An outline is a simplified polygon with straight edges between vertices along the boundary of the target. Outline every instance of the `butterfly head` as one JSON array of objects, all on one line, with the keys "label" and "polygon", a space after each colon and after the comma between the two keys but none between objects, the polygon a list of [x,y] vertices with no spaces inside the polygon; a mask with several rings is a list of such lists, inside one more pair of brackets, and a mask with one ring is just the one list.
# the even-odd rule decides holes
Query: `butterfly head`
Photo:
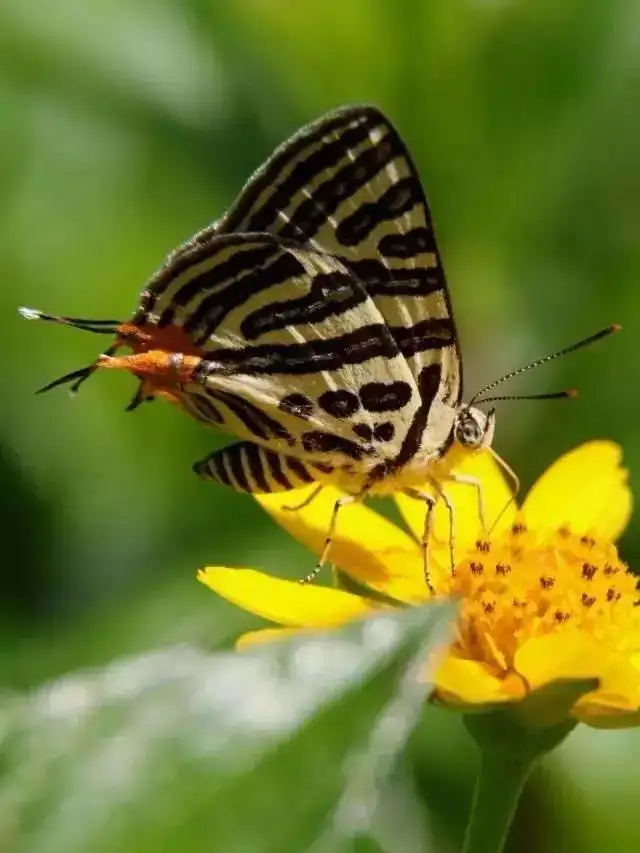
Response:
[{"label": "butterfly head", "polygon": [[475,407],[466,405],[459,408],[456,417],[454,425],[454,438],[462,447],[472,450],[477,450],[490,446],[493,440],[495,425],[495,410],[493,409],[486,413]]}]

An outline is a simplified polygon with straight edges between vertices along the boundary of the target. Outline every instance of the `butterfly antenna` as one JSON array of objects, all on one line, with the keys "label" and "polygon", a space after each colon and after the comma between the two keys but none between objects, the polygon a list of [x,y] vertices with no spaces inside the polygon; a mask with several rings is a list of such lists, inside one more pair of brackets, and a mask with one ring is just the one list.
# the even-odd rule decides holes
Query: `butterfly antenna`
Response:
[{"label": "butterfly antenna", "polygon": [[612,324],[594,334],[544,357],[538,359],[501,377],[483,388],[474,396],[469,405],[473,405],[481,401],[504,399],[554,399],[577,396],[575,391],[556,392],[549,395],[540,395],[520,397],[503,397],[483,398],[484,394],[506,381],[511,379],[541,365],[589,345],[621,329],[620,324]]},{"label": "butterfly antenna", "polygon": [[475,404],[481,404],[491,402],[509,400],[537,400],[566,399],[578,397],[578,389],[568,389],[562,391],[528,395],[509,395],[491,396],[486,398],[474,399]]},{"label": "butterfly antenna", "polygon": [[[69,326],[98,334],[117,335],[119,331],[120,321],[114,320],[97,320],[49,314],[32,308],[20,307],[17,312],[25,319],[32,320],[43,320]],[[99,365],[95,362],[90,365],[73,371],[47,384],[36,391],[37,394],[44,393],[63,384],[70,384],[70,391],[72,395],[76,394],[81,386],[95,371]],[[113,355],[119,347],[117,343],[105,350],[105,355]]]},{"label": "butterfly antenna", "polygon": [[49,314],[32,308],[22,306],[18,308],[18,312],[24,319],[31,320],[43,320],[69,326],[83,330],[99,334],[117,334],[121,322],[116,320],[93,320],[86,318],[80,318]]}]

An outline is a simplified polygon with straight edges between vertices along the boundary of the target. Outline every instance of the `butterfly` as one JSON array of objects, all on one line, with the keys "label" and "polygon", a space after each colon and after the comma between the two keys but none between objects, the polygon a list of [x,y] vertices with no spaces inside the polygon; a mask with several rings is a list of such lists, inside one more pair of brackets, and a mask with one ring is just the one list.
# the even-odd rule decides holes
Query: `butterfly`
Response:
[{"label": "butterfly", "polygon": [[[128,322],[64,317],[21,308],[24,317],[51,320],[115,337],[113,342],[94,363],[57,379],[41,391],[69,382],[73,391],[98,368],[127,369],[141,381],[128,410],[159,396],[179,405],[195,418],[241,439],[193,465],[196,474],[247,493],[269,493],[316,484],[305,504],[327,483],[346,493],[335,505],[319,567],[327,560],[340,507],[351,501],[401,491],[426,502],[423,544],[425,578],[431,588],[428,553],[433,505],[441,499],[449,509],[451,542],[453,538],[453,511],[442,484],[452,478],[476,488],[481,509],[481,483],[452,472],[456,449],[472,451],[492,445],[496,413],[477,408],[487,390],[538,362],[493,382],[468,403],[463,403],[461,355],[445,275],[429,208],[415,167],[398,131],[377,107],[356,105],[331,112],[293,135],[254,173],[227,214],[171,253],[142,292],[136,312]],[[570,349],[610,333],[612,326]],[[116,355],[123,346],[133,354]]]}]

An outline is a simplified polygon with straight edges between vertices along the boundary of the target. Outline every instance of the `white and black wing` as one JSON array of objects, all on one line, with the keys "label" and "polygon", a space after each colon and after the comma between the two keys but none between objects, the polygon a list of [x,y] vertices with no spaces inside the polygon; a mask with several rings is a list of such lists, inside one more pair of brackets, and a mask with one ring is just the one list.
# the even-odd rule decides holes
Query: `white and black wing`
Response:
[{"label": "white and black wing", "polygon": [[203,354],[202,368],[185,392],[185,406],[196,415],[245,440],[262,446],[273,452],[308,461],[325,474],[345,472],[355,482],[365,482],[372,472],[414,456],[430,407],[424,403],[438,392],[438,382],[419,387],[374,301],[344,263],[335,256],[294,245],[267,234],[230,234],[210,237],[176,259],[152,281],[134,323],[179,326]]},{"label": "white and black wing", "polygon": [[[418,384],[424,367],[438,366],[441,374],[439,391],[434,401],[434,417],[440,407],[454,408],[460,403],[462,378],[458,343],[446,281],[428,205],[415,167],[399,134],[385,116],[373,106],[344,108],[321,118],[289,138],[252,176],[234,206],[214,227],[216,233],[264,231],[340,257],[364,285],[382,315]],[[442,441],[436,425],[424,440],[435,447]]]}]

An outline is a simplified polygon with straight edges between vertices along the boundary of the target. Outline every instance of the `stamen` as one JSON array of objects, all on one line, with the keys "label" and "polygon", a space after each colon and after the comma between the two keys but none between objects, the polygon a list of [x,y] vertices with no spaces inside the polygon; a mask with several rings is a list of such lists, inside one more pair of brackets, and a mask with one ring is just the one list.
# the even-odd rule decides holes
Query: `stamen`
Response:
[{"label": "stamen", "polygon": [[598,567],[592,564],[585,562],[582,566],[581,574],[582,578],[589,581],[593,579],[598,571]]}]

